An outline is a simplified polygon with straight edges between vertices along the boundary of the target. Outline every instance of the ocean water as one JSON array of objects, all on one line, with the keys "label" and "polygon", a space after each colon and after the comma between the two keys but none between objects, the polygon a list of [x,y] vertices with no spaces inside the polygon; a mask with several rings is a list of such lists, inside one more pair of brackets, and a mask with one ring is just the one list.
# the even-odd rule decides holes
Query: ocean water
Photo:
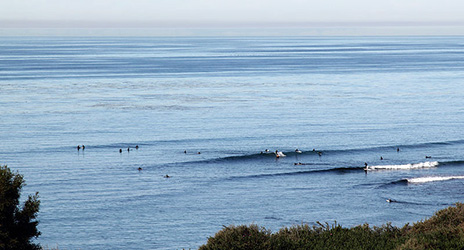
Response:
[{"label": "ocean water", "polygon": [[[224,226],[255,223],[274,231],[297,224],[335,221],[346,227],[367,223],[379,226],[388,222],[400,226],[428,218],[436,211],[464,200],[464,37],[234,37],[201,38],[111,37],[1,37],[0,42],[0,163],[24,175],[27,185],[23,190],[23,197],[38,191],[41,201],[39,230],[43,233],[37,240],[41,245],[63,249],[196,249]],[[287,157],[275,158],[275,150],[283,152]],[[85,145],[85,150],[77,150],[77,145]],[[386,203],[387,198],[397,202]]]}]

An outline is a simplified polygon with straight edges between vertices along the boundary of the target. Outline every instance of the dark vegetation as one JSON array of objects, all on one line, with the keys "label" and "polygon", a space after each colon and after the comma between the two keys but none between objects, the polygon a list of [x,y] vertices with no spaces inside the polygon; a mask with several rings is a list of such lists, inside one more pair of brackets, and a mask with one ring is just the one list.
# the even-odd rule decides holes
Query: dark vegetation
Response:
[{"label": "dark vegetation", "polygon": [[29,195],[27,199],[21,207],[19,201],[21,189],[25,184],[23,176],[17,173],[13,173],[7,166],[0,166],[0,249],[5,250],[13,249],[18,250],[41,249],[39,245],[32,242],[31,240],[38,237],[40,233],[37,228],[38,222],[36,218],[39,210],[40,201],[38,199],[38,192],[34,195]]},{"label": "dark vegetation", "polygon": [[366,224],[350,228],[344,228],[336,223],[332,225],[318,223],[318,226],[298,225],[282,229],[275,233],[254,224],[250,225],[233,226],[225,227],[207,240],[207,244],[201,246],[199,250],[240,249],[344,249],[393,249],[404,250],[409,249],[413,250],[420,249],[464,249],[464,204],[458,202],[456,205],[439,211],[429,219],[411,225],[407,224],[401,228],[389,224],[379,227],[371,227]]}]

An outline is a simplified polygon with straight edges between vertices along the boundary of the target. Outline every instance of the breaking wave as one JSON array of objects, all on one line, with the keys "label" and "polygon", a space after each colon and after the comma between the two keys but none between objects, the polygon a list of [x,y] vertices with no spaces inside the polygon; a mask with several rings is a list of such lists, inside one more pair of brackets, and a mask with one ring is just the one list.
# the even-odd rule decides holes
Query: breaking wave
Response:
[{"label": "breaking wave", "polygon": [[408,183],[416,183],[414,184],[421,183],[434,182],[441,181],[445,181],[457,179],[464,179],[464,176],[431,176],[427,177],[423,177],[411,178],[407,179]]},{"label": "breaking wave", "polygon": [[383,165],[369,166],[368,165],[367,170],[371,171],[374,170],[405,170],[414,169],[429,168],[433,168],[438,166],[439,164],[439,162],[435,161],[433,162],[425,162],[409,164],[395,165]]}]

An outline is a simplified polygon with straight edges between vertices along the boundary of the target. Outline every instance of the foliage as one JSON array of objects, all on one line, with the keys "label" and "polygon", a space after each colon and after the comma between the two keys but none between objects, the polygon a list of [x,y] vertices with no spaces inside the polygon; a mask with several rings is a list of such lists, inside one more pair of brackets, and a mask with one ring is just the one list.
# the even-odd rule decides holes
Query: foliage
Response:
[{"label": "foliage", "polygon": [[40,249],[40,246],[31,242],[32,238],[37,238],[40,234],[37,228],[38,223],[37,218],[37,214],[39,210],[40,201],[38,199],[38,192],[34,195],[30,195],[21,208],[19,202],[21,189],[25,184],[23,176],[17,173],[13,173],[7,166],[0,166],[0,249],[16,249],[21,250],[36,249]]},{"label": "foliage", "polygon": [[409,249],[413,250],[420,249],[464,249],[464,204],[457,203],[456,206],[441,210],[429,219],[417,223],[412,226],[408,224],[401,228],[395,227],[388,223],[380,227],[371,227],[367,224],[361,225],[351,228],[344,228],[336,222],[332,225],[317,222],[318,226],[296,225],[289,228],[283,228],[275,233],[253,224],[249,226],[244,225],[225,227],[214,236],[209,238],[207,244],[199,248],[203,250],[216,249],[273,249],[277,250],[290,249],[397,249],[404,250]]},{"label": "foliage", "polygon": [[330,226],[327,223],[324,225],[318,222],[319,226],[310,227],[307,225],[300,225],[282,229],[277,233],[272,235],[272,243],[273,249],[390,249],[394,246],[395,242],[399,235],[399,229],[388,224],[379,228],[378,227],[370,228],[368,224],[361,225],[350,229],[344,228],[340,225],[336,223]]},{"label": "foliage", "polygon": [[224,227],[224,229],[218,232],[214,237],[210,237],[207,244],[200,247],[199,250],[217,250],[221,249],[240,250],[252,250],[269,249],[269,243],[270,231],[253,224],[249,226],[244,225]]},{"label": "foliage", "polygon": [[456,205],[436,212],[432,217],[425,221],[418,222],[412,226],[405,226],[404,230],[407,231],[406,237],[406,242],[399,247],[399,249],[464,249],[464,204],[458,202]]}]

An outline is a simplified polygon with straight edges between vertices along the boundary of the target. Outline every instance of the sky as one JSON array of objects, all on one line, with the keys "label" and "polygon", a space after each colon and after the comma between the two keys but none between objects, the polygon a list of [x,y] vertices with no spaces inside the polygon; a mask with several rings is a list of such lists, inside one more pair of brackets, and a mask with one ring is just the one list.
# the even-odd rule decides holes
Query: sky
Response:
[{"label": "sky", "polygon": [[176,35],[215,34],[232,35],[243,34],[274,35],[278,34],[311,35],[396,35],[410,34],[415,35],[464,35],[464,1],[460,0],[72,0],[0,0],[0,35],[45,33],[80,34],[99,34],[124,33],[131,34],[144,33],[164,35]]}]

